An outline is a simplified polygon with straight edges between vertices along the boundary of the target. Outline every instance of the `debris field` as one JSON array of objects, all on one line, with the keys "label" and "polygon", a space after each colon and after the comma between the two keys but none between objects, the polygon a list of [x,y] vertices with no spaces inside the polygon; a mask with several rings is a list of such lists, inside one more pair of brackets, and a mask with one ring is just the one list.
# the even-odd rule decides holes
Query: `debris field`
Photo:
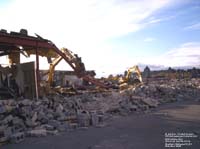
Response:
[{"label": "debris field", "polygon": [[87,92],[77,95],[71,96],[55,95],[47,96],[37,100],[27,99],[21,99],[13,100],[15,99],[0,100],[0,136],[1,142],[9,141],[17,143],[25,139],[25,137],[39,137],[49,135],[55,135],[61,132],[77,129],[86,129],[91,126],[96,127],[102,127],[106,125],[106,121],[112,118],[113,115],[125,115],[136,112],[147,112],[161,104],[183,100],[200,100],[200,79],[184,80],[158,81],[156,81],[136,87],[130,87],[127,89],[120,92],[112,89],[105,92]]}]

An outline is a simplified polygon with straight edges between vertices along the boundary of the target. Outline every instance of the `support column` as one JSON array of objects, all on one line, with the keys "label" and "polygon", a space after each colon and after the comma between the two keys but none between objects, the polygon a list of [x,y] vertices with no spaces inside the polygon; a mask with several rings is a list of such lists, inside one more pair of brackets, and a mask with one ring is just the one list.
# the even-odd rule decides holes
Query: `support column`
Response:
[{"label": "support column", "polygon": [[38,101],[39,93],[39,89],[40,85],[39,84],[40,80],[39,67],[39,59],[38,50],[36,47],[36,74],[35,72],[36,78],[36,82],[35,80],[36,86],[36,98]]}]

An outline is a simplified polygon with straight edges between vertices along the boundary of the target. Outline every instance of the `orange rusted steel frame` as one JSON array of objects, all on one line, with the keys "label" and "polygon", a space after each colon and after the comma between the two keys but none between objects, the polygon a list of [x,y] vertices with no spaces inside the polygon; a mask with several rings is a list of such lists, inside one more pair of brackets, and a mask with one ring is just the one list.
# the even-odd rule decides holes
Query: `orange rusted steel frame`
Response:
[{"label": "orange rusted steel frame", "polygon": [[0,42],[1,44],[10,45],[16,46],[29,47],[37,49],[42,49],[43,47],[44,51],[46,49],[50,49],[54,50],[57,54],[61,55],[70,66],[75,70],[75,67],[72,65],[64,54],[64,53],[59,50],[51,41],[44,39],[39,39],[35,37],[27,36],[24,37],[11,35],[9,34],[0,34]]}]

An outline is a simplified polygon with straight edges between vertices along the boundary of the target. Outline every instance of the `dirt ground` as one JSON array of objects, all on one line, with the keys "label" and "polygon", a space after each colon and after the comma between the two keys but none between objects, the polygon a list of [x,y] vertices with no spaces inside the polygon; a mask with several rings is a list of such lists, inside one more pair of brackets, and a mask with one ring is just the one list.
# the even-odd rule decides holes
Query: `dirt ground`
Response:
[{"label": "dirt ground", "polygon": [[187,138],[185,139],[190,140],[191,146],[182,146],[181,149],[183,148],[200,149],[200,102],[194,101],[180,101],[175,103],[171,103],[163,105],[151,112],[140,114],[134,114],[127,116],[115,116],[113,120],[108,123],[108,125],[102,128],[94,128],[92,127],[85,130],[78,130],[67,132],[54,136],[49,136],[42,138],[26,138],[23,142],[16,144],[10,144],[0,147],[2,149],[160,149],[165,148],[165,133],[176,133],[174,134],[183,133],[187,133],[194,134],[197,138]]}]

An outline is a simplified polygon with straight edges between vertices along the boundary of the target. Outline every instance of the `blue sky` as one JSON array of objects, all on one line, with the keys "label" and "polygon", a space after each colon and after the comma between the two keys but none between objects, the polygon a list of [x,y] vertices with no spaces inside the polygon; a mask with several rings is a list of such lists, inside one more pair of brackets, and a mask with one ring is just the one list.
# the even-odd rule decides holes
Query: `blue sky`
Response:
[{"label": "blue sky", "polygon": [[[18,31],[22,28],[26,28],[32,36],[35,32],[43,37],[51,40],[59,47],[66,47],[74,52],[79,54],[85,64],[87,69],[94,69],[98,76],[120,73],[129,67],[136,65],[142,66],[149,65],[153,68],[179,67],[188,66],[200,67],[200,0],[108,0],[87,0],[83,1],[79,0],[50,0],[52,1],[44,0],[0,0],[0,16],[1,20],[0,27],[12,31]],[[41,58],[41,69],[48,68],[47,63]],[[63,69],[63,61],[56,69]],[[23,62],[28,60],[22,58]],[[66,69],[70,68],[66,64]],[[29,59],[34,60],[33,57]]]}]

